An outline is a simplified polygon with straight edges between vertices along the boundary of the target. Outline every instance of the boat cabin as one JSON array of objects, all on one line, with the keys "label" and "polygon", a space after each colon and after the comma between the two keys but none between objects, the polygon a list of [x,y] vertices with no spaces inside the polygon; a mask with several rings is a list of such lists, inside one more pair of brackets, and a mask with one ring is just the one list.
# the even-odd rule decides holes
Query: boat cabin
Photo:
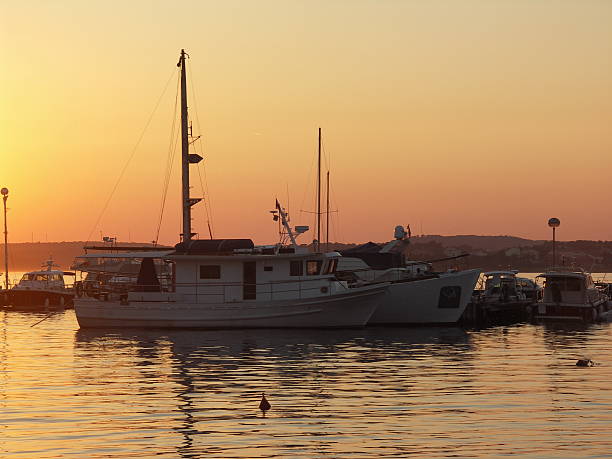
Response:
[{"label": "boat cabin", "polygon": [[43,289],[64,289],[65,285],[64,280],[64,274],[72,274],[57,270],[46,270],[42,271],[33,271],[24,274],[17,285],[13,288],[20,289],[38,290]]},{"label": "boat cabin", "polygon": [[[99,296],[104,299],[114,295],[127,295],[126,301],[152,301],[160,298],[164,301],[177,301],[193,303],[229,303],[256,300],[286,300],[315,297],[334,293],[335,273],[340,255],[335,252],[325,254],[308,252],[299,247],[272,246],[255,246],[250,239],[225,239],[221,240],[193,240],[177,244],[174,251],[92,254],[81,256],[81,260],[90,260],[87,264],[80,263],[80,269],[89,273],[87,279],[94,275],[97,283],[90,296]],[[120,265],[139,268],[131,276],[114,268]],[[110,272],[104,270],[105,265],[113,268]],[[118,282],[122,278],[133,279],[125,282]],[[89,293],[85,284],[85,292]]]},{"label": "boat cabin", "polygon": [[544,279],[544,284],[543,303],[556,303],[585,304],[593,302],[600,294],[596,287],[590,274],[583,272],[547,272],[537,277]]}]

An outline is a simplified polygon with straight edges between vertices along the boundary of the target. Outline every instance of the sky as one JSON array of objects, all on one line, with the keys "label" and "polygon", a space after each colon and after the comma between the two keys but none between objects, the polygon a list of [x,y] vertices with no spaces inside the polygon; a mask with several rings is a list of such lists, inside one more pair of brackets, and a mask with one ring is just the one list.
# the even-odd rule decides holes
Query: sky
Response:
[{"label": "sky", "polygon": [[[612,213],[607,210],[611,195],[612,147],[612,2],[601,0],[483,0],[175,1],[0,1],[0,186],[9,187],[9,235],[12,242],[98,240],[103,235],[125,240],[176,243],[180,232],[179,154],[175,154],[162,221],[159,225],[174,115],[180,48],[187,50],[190,118],[197,139],[192,148],[206,159],[191,171],[192,196],[206,195],[207,203],[194,206],[194,231],[207,238],[209,222],[215,237],[251,237],[258,243],[276,243],[278,230],[269,213],[277,197],[289,210],[293,223],[314,226],[317,128],[323,128],[324,170],[331,176],[330,239],[341,243],[391,240],[394,226],[411,224],[412,233],[510,235],[538,239],[550,238],[547,219],[559,217],[558,239],[612,240]],[[302,242],[311,242],[314,232],[302,236]]]}]

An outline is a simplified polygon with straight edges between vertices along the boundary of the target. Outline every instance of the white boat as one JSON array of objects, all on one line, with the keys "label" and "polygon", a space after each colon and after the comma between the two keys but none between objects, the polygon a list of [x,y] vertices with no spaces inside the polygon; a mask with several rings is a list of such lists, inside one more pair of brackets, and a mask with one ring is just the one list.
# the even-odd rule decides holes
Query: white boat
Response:
[{"label": "white boat", "polygon": [[[189,197],[189,164],[201,161],[201,156],[189,153],[189,137],[187,118],[185,54],[183,50],[178,64],[181,69],[182,193],[183,227],[182,240],[172,252],[120,254],[116,252],[96,255],[89,254],[90,258],[116,258],[136,260],[140,265],[135,285],[122,284],[121,290],[114,290],[110,284],[98,286],[94,294],[75,298],[75,311],[80,327],[231,328],[319,328],[360,327],[366,324],[385,294],[386,284],[354,286],[335,278],[335,273],[340,253],[311,253],[297,246],[285,212],[277,202],[275,219],[280,219],[291,240],[291,246],[280,244],[256,248],[250,239],[225,239],[195,240],[191,228],[191,207],[201,199]],[[101,275],[100,264],[92,260],[88,265],[97,266],[96,274]]]},{"label": "white boat", "polygon": [[373,243],[369,243],[343,252],[343,256],[339,261],[338,274],[340,278],[348,279],[356,284],[384,282],[390,282],[385,298],[370,320],[369,324],[387,324],[391,325],[410,324],[448,324],[458,322],[470,301],[475,286],[481,271],[477,269],[439,273],[432,272],[430,263],[405,261],[402,245],[408,243],[403,227],[397,226],[395,233],[396,239],[383,247]]},{"label": "white boat", "polygon": [[53,269],[58,267],[51,259],[43,264],[43,269],[25,273],[17,284],[5,292],[6,298],[5,303],[15,308],[32,310],[46,308],[71,308],[73,304],[74,292],[73,288],[67,285],[64,280],[64,276],[74,276],[74,272],[69,272],[57,269]]},{"label": "white boat", "polygon": [[611,309],[609,299],[605,292],[597,288],[590,274],[582,270],[571,271],[564,269],[560,269],[547,272],[537,277],[544,280],[543,299],[533,306],[532,314],[536,320],[576,320],[589,322],[599,320],[605,317],[605,313]]}]

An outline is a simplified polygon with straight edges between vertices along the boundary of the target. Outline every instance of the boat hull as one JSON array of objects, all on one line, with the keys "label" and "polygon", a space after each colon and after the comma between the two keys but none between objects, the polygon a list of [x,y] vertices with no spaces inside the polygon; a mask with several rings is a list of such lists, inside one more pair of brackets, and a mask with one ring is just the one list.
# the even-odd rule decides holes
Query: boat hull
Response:
[{"label": "boat hull", "polygon": [[388,288],[386,297],[371,318],[369,324],[383,325],[418,324],[449,324],[458,322],[466,308],[480,274],[480,270],[476,269],[444,274],[440,277],[428,279],[392,283]]},{"label": "boat hull", "polygon": [[273,301],[269,302],[247,301],[216,304],[212,303],[133,302],[126,304],[110,301],[106,302],[92,299],[81,298],[75,300],[76,317],[81,328],[170,328],[177,329],[282,328],[341,328],[364,327],[385,295],[386,285],[362,288],[357,291],[343,294],[302,300]]},{"label": "boat hull", "polygon": [[592,304],[553,303],[545,302],[541,302],[533,305],[532,310],[533,318],[538,321],[574,321],[593,322],[601,319],[605,313],[611,309],[610,301],[602,300]]},{"label": "boat hull", "polygon": [[74,294],[70,293],[47,290],[11,289],[3,292],[3,305],[10,306],[15,309],[26,310],[66,309],[72,308],[73,304]]}]

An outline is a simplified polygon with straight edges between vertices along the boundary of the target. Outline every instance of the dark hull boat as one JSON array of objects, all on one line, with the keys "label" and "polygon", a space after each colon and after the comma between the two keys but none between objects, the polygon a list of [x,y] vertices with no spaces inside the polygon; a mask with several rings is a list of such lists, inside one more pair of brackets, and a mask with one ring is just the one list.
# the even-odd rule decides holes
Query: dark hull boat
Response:
[{"label": "dark hull boat", "polygon": [[22,310],[34,310],[65,309],[73,307],[74,289],[68,286],[64,283],[64,276],[74,276],[74,272],[66,272],[59,270],[53,269],[54,265],[51,259],[43,265],[46,269],[25,273],[19,283],[7,290],[2,291],[2,306]]},{"label": "dark hull boat", "polygon": [[4,292],[3,305],[22,310],[67,309],[73,308],[73,304],[74,294],[43,290],[17,290],[13,289]]}]

